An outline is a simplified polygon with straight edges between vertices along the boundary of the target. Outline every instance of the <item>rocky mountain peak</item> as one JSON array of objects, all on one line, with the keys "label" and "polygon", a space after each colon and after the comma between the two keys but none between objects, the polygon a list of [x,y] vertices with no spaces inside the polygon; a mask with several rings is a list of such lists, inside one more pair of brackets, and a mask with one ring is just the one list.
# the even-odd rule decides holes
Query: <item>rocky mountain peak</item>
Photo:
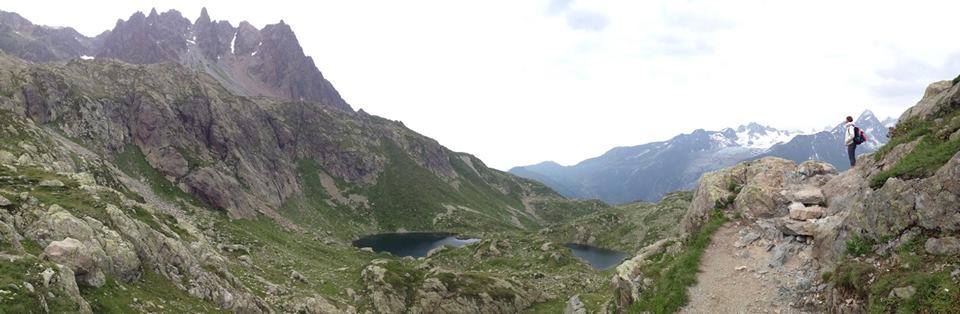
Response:
[{"label": "rocky mountain peak", "polygon": [[869,110],[865,110],[865,111],[861,113],[855,123],[858,125],[865,124],[877,125],[881,124],[880,120],[875,116],[873,112]]},{"label": "rocky mountain peak", "polygon": [[256,28],[246,21],[244,21],[239,24],[233,46],[232,46],[234,54],[246,56],[252,55],[261,44],[262,38],[261,32]]},{"label": "rocky mountain peak", "polygon": [[342,98],[330,82],[326,80],[311,58],[306,55],[290,25],[281,20],[276,24],[268,25],[261,30],[246,22],[235,27],[228,21],[218,21],[211,17],[207,9],[203,7],[198,18],[192,22],[175,9],[160,13],[154,7],[146,14],[139,10],[125,20],[119,19],[113,28],[94,38],[85,37],[71,28],[56,28],[34,25],[28,20],[15,13],[0,12],[0,38],[10,38],[10,40],[0,40],[0,50],[31,61],[49,61],[77,59],[86,55],[104,59],[114,59],[136,64],[149,64],[165,62],[175,62],[210,75],[232,92],[244,96],[263,96],[287,100],[311,102],[352,113],[352,109]]},{"label": "rocky mountain peak", "polygon": [[179,33],[182,27],[190,23],[186,20],[178,21],[159,17],[148,19],[143,13],[138,11],[125,21],[119,20],[112,31],[106,35],[97,55],[97,58],[111,58],[137,64],[143,64],[156,63],[168,60],[176,60],[178,55],[186,49],[186,43]]},{"label": "rocky mountain peak", "polygon": [[737,128],[738,133],[739,132],[746,132],[765,133],[767,130],[774,129],[755,122],[751,122],[746,125],[742,125]]},{"label": "rocky mountain peak", "polygon": [[210,18],[207,10],[206,7],[203,7],[199,16],[195,23],[196,24],[206,23],[210,23],[211,22],[211,18]]}]

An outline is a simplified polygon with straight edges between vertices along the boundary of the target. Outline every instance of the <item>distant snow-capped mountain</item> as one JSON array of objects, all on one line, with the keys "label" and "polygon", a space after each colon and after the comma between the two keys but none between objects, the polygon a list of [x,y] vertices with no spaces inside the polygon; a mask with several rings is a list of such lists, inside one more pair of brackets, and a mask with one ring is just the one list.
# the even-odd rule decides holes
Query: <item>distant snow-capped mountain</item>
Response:
[{"label": "distant snow-capped mountain", "polygon": [[[782,130],[756,123],[751,123],[735,128],[728,128],[718,131],[696,130],[691,133],[678,135],[668,140],[627,147],[617,147],[600,156],[588,159],[572,166],[564,166],[551,162],[512,168],[511,173],[542,182],[568,197],[585,198],[598,198],[610,203],[618,204],[637,200],[656,201],[665,193],[685,189],[691,189],[703,173],[732,165],[738,162],[765,156],[777,156],[798,161],[810,159],[819,159],[834,163],[839,169],[845,169],[845,151],[842,147],[842,125],[827,131],[806,133],[799,131]],[[869,111],[865,111],[857,122],[867,133],[870,140],[857,153],[873,151],[886,142],[886,125],[895,124],[895,120],[888,119],[881,122]]]},{"label": "distant snow-capped mountain", "polygon": [[570,197],[587,198],[598,198],[610,203],[622,203],[638,200],[658,200],[664,193],[691,188],[702,173],[731,165],[739,161],[761,153],[774,144],[786,141],[803,132],[782,130],[754,123],[735,128],[728,128],[718,131],[696,130],[691,133],[678,135],[668,140],[629,147],[617,147],[600,156],[585,160],[573,166],[564,166],[551,162],[545,162],[534,165],[512,168],[510,172],[517,175],[539,181]]},{"label": "distant snow-capped mountain", "polygon": [[[813,159],[825,161],[831,163],[839,170],[845,170],[850,168],[846,152],[842,145],[845,134],[844,123],[840,123],[832,128],[816,133],[799,135],[788,141],[774,145],[756,157],[775,156],[798,161]],[[897,120],[893,118],[888,118],[882,121],[877,118],[871,111],[865,110],[854,123],[866,133],[868,141],[856,148],[858,155],[875,151],[887,142],[887,128],[895,125]]]}]

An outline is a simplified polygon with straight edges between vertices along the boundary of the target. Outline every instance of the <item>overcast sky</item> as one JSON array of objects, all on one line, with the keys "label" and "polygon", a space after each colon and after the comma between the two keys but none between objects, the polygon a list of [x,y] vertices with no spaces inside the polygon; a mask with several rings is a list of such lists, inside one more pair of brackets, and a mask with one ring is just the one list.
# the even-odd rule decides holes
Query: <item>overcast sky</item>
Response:
[{"label": "overcast sky", "polygon": [[470,1],[50,1],[5,1],[0,9],[17,12],[37,24],[73,27],[91,37],[138,11],[177,9],[193,21],[205,5],[214,20],[228,20],[235,26],[244,19],[259,27],[282,19],[292,26],[307,54],[354,108],[399,121],[453,149],[474,154],[498,169],[550,160],[569,165],[612,148],[660,140],[699,128],[716,129],[752,122],[783,128],[808,130],[838,123],[844,117],[870,108],[879,116],[896,116],[918,101],[927,83],[955,77],[960,71],[960,41],[956,40],[958,2],[890,1],[608,1],[600,0]]}]

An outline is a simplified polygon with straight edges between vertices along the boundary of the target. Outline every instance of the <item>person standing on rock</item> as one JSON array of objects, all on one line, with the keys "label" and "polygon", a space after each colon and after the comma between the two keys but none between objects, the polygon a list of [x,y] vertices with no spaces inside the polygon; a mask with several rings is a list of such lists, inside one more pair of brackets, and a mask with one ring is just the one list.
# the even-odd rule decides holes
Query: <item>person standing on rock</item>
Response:
[{"label": "person standing on rock", "polygon": [[857,141],[857,137],[858,129],[853,122],[853,118],[851,116],[847,116],[845,126],[845,138],[844,143],[847,147],[847,151],[851,167],[855,166],[856,160],[856,147],[859,143]]}]

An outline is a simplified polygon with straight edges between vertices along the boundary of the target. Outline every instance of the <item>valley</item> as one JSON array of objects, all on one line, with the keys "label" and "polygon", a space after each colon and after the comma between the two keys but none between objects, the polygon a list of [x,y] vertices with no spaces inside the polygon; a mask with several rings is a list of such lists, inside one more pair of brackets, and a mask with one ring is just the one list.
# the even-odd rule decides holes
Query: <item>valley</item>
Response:
[{"label": "valley", "polygon": [[866,110],[855,121],[869,136],[854,167],[843,166],[843,126],[806,134],[753,124],[716,131],[698,130],[663,141],[614,149],[570,167],[548,162],[499,172],[470,153],[455,151],[395,120],[353,109],[303,51],[291,26],[282,21],[260,27],[214,20],[205,8],[194,22],[175,11],[135,13],[96,37],[87,37],[70,28],[35,25],[14,12],[0,12],[0,313],[534,313],[873,312],[952,312],[960,305],[960,79],[932,83],[918,103],[897,119],[881,120]]}]

